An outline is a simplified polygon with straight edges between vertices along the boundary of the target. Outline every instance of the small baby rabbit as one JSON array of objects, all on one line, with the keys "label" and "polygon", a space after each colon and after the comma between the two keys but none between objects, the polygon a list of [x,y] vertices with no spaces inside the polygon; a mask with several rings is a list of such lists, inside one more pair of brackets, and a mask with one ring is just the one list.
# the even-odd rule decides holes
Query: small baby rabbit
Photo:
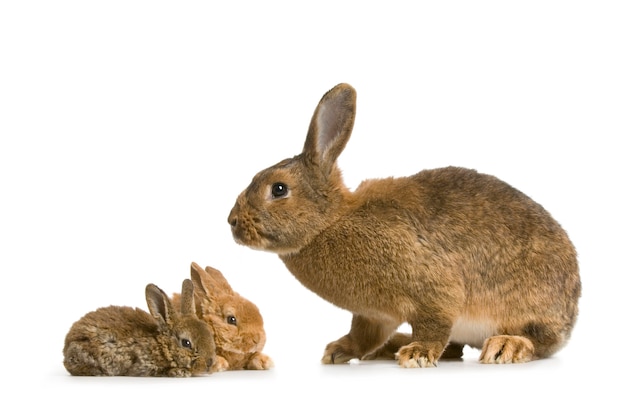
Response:
[{"label": "small baby rabbit", "polygon": [[173,309],[170,299],[160,288],[151,283],[146,286],[146,298],[150,314],[140,309],[123,306],[115,306],[103,307],[88,313],[72,325],[65,339],[64,354],[64,366],[70,374],[78,376],[151,376],[186,377],[209,373],[215,357],[215,345],[212,332],[208,326],[195,315],[193,299],[193,282],[187,278],[183,283],[180,309]]},{"label": "small baby rabbit", "polygon": [[[191,278],[194,283],[194,295],[198,316],[209,324],[215,336],[216,352],[216,357],[211,371],[238,370],[242,369],[255,370],[265,370],[272,367],[273,363],[270,357],[262,353],[266,340],[263,318],[257,306],[234,291],[220,271],[210,267],[203,269],[193,261],[191,267]],[[174,292],[172,299],[174,306],[180,301],[180,295]]]},{"label": "small baby rabbit", "polygon": [[[388,348],[395,349],[394,356],[402,367],[435,367],[440,357],[460,357],[464,345],[482,349],[479,361],[483,363],[518,363],[549,356],[562,348],[569,339],[577,317],[581,287],[576,252],[566,233],[544,208],[516,189],[494,177],[465,168],[451,167],[423,171],[408,177],[365,180],[352,192],[346,187],[336,161],[350,138],[356,113],[356,92],[349,84],[339,84],[322,97],[312,117],[302,153],[259,172],[237,199],[228,219],[235,242],[252,248],[277,253],[288,269],[303,285],[330,302],[353,313],[352,325],[348,334],[328,344],[322,358],[323,363],[344,363],[354,358],[389,357]],[[394,333],[405,322],[411,326],[412,334]]]}]

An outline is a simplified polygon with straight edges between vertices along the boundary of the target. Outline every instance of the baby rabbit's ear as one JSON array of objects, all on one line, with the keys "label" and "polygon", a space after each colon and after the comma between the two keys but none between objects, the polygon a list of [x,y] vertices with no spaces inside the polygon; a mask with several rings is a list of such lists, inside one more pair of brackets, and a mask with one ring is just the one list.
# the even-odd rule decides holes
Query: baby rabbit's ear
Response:
[{"label": "baby rabbit's ear", "polygon": [[207,315],[213,313],[218,306],[215,291],[211,289],[210,279],[206,271],[196,263],[191,263],[191,279],[193,282],[193,288],[195,296],[195,305],[199,315]]},{"label": "baby rabbit's ear", "polygon": [[203,282],[206,289],[214,294],[227,295],[233,295],[234,292],[227,280],[220,271],[208,266],[205,268],[205,272]]},{"label": "baby rabbit's ear", "polygon": [[184,315],[195,315],[194,294],[194,286],[193,282],[189,279],[185,279],[182,284],[181,297],[181,313]]},{"label": "baby rabbit's ear", "polygon": [[169,324],[172,320],[172,308],[170,300],[164,292],[160,288],[153,284],[148,284],[146,287],[146,299],[149,310],[152,316],[162,324]]},{"label": "baby rabbit's ear", "polygon": [[209,294],[207,289],[204,285],[204,281],[203,280],[206,273],[203,268],[196,263],[192,262],[191,265],[191,279],[193,282],[193,289],[196,294],[201,298],[207,298]]},{"label": "baby rabbit's ear", "polygon": [[312,117],[303,150],[303,154],[308,162],[314,166],[318,166],[324,176],[329,174],[336,160],[345,147],[353,128],[356,109],[356,91],[349,85],[344,83],[336,86],[325,94],[320,101]]}]

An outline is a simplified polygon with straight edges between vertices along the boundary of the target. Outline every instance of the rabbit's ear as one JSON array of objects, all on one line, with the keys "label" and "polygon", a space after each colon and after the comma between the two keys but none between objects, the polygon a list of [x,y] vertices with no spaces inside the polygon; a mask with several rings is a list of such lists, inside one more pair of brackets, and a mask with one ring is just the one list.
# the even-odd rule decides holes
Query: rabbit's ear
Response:
[{"label": "rabbit's ear", "polygon": [[204,285],[203,278],[206,274],[205,270],[200,267],[197,263],[193,262],[192,261],[191,266],[190,275],[194,285],[194,292],[200,297],[204,297],[209,293]]},{"label": "rabbit's ear", "polygon": [[328,175],[350,137],[354,124],[356,109],[356,91],[349,85],[344,83],[336,86],[325,94],[320,101],[313,115],[303,150],[303,154],[310,163],[319,166],[323,174]]},{"label": "rabbit's ear", "polygon": [[146,287],[146,299],[149,310],[152,316],[160,322],[163,323],[171,323],[172,314],[172,308],[170,300],[164,292],[160,288],[153,284],[148,284]]},{"label": "rabbit's ear", "polygon": [[181,297],[181,313],[184,315],[195,315],[194,294],[194,285],[191,279],[185,279],[182,284]]},{"label": "rabbit's ear", "polygon": [[211,267],[207,266],[205,269],[205,277],[204,281],[206,289],[214,294],[231,295],[235,293],[227,280],[220,271]]}]

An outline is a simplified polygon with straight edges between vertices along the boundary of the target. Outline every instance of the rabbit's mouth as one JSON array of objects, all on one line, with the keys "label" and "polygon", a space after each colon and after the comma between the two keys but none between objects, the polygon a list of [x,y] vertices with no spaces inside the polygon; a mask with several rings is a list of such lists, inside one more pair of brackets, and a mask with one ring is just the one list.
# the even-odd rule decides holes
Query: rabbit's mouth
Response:
[{"label": "rabbit's mouth", "polygon": [[211,372],[211,367],[213,366],[214,360],[213,358],[204,359],[200,357],[196,357],[191,363],[192,375],[198,375],[207,374]]},{"label": "rabbit's mouth", "polygon": [[258,230],[254,227],[247,224],[247,221],[240,219],[229,219],[231,226],[231,232],[234,240],[237,243],[254,249],[265,250],[268,245],[269,241],[271,241],[273,237],[269,234]]},{"label": "rabbit's mouth", "polygon": [[262,219],[255,214],[248,212],[244,212],[236,205],[231,212],[228,218],[228,222],[230,225],[232,236],[236,243],[253,249],[271,252],[279,254],[285,254],[281,248],[284,244],[281,240],[280,233],[269,231],[263,225]]},{"label": "rabbit's mouth", "polygon": [[283,247],[281,240],[274,234],[253,228],[245,229],[241,226],[233,226],[231,229],[234,241],[239,244],[255,250],[264,251],[280,255],[286,255],[295,253],[299,250],[291,247]]},{"label": "rabbit's mouth", "polygon": [[233,229],[233,237],[236,243],[247,247],[256,250],[267,251],[271,251],[270,246],[272,245],[268,242],[272,239],[270,235],[264,235],[264,233],[255,232],[253,237],[252,233],[241,231],[241,227],[237,230]]}]

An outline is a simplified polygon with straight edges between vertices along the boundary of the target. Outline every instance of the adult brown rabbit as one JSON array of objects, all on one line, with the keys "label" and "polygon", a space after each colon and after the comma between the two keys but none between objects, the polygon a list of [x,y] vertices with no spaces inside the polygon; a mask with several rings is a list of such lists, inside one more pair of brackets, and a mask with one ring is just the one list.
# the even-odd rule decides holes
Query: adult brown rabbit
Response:
[{"label": "adult brown rabbit", "polygon": [[[578,314],[578,302],[581,290],[576,251],[566,233],[544,208],[516,189],[494,177],[463,168],[451,167],[423,171],[408,177],[365,180],[352,192],[345,186],[336,161],[351,136],[356,110],[356,92],[349,84],[339,84],[324,95],[313,114],[302,153],[257,173],[248,187],[239,196],[228,218],[235,241],[248,247],[277,253],[289,270],[303,285],[330,302],[353,313],[352,325],[348,334],[327,345],[322,363],[343,363],[355,358],[386,356],[377,349],[398,348],[395,356],[402,367],[434,367],[447,347],[450,356],[460,356],[464,345],[482,349],[480,361],[484,363],[518,363],[549,356],[562,348],[569,339]],[[406,321],[413,331],[409,336],[394,331]]]},{"label": "adult brown rabbit", "polygon": [[209,373],[215,357],[215,344],[213,334],[206,323],[197,318],[193,298],[193,283],[189,278],[183,281],[180,305],[179,309],[174,309],[169,298],[160,288],[153,284],[147,284],[145,291],[150,314],[138,308],[123,306],[113,306],[103,307],[88,313],[73,324],[66,336],[63,352],[64,356],[64,366],[70,374],[80,376],[154,376],[185,377]]}]

